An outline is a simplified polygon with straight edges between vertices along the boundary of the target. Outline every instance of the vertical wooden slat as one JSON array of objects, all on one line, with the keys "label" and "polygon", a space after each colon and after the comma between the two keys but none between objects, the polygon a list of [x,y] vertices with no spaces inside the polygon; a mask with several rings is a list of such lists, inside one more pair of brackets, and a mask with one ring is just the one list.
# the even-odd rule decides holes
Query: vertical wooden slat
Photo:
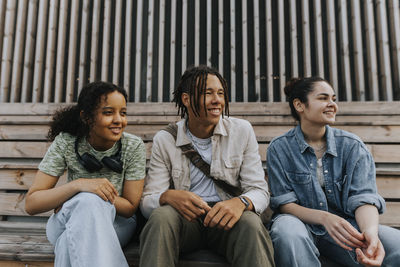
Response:
[{"label": "vertical wooden slat", "polygon": [[311,52],[310,25],[309,6],[308,1],[310,0],[302,0],[302,4],[301,8],[302,12],[302,18],[303,24],[302,22],[303,38],[303,62],[304,76],[308,77],[311,76]]},{"label": "vertical wooden slat", "polygon": [[315,27],[314,31],[315,37],[315,44],[316,50],[315,48],[316,66],[316,71],[317,75],[324,78],[324,62],[323,43],[322,22],[321,0],[314,0],[314,23]]},{"label": "vertical wooden slat", "polygon": [[159,7],[160,12],[159,21],[159,32],[158,59],[158,102],[162,102],[163,100],[164,77],[164,67],[165,69],[164,62],[164,47],[165,39],[164,41],[165,35],[165,0],[160,0]]},{"label": "vertical wooden slat", "polygon": [[365,95],[365,82],[364,69],[363,50],[362,37],[361,18],[360,5],[359,0],[354,0],[356,1],[351,1],[351,12],[353,39],[352,38],[353,44],[353,50],[352,55],[354,62],[355,88],[352,89],[356,91],[356,95],[358,96],[358,100],[365,101],[366,96]]},{"label": "vertical wooden slat", "polygon": [[247,1],[243,1],[242,4],[242,56],[243,70],[242,74],[243,78],[243,86],[241,89],[243,92],[243,100],[244,102],[248,102],[248,92],[249,88],[248,79],[248,39],[247,28],[248,24],[247,17]]},{"label": "vertical wooden slat", "polygon": [[224,40],[223,38],[224,34],[223,30],[224,22],[224,18],[223,7],[224,3],[223,0],[219,0],[218,5],[218,34],[219,32],[218,41],[218,65],[219,71],[222,75],[223,73],[223,63],[224,55],[223,46]]},{"label": "vertical wooden slat", "polygon": [[92,25],[91,41],[90,60],[90,73],[89,82],[93,82],[97,80],[98,60],[98,53],[100,33],[99,31],[100,25],[100,11],[101,5],[100,0],[94,0],[93,6]]},{"label": "vertical wooden slat", "polygon": [[334,12],[335,8],[334,4],[334,0],[328,0],[327,3],[327,23],[328,31],[327,35],[328,43],[329,67],[329,79],[332,86],[336,91],[336,94],[339,101],[340,97],[338,89],[338,84],[337,63],[336,36],[335,17]]},{"label": "vertical wooden slat", "polygon": [[87,50],[89,43],[89,16],[90,0],[83,0],[82,15],[81,29],[80,46],[79,64],[78,85],[78,95],[85,84],[87,84],[87,65],[88,67],[87,60]]},{"label": "vertical wooden slat", "polygon": [[38,0],[30,0],[29,2],[27,23],[27,27],[25,47],[24,64],[23,69],[22,86],[21,99],[21,103],[26,103],[29,99],[29,90],[32,86],[33,63],[34,57],[35,41],[37,26],[37,10]]},{"label": "vertical wooden slat", "polygon": [[111,32],[111,18],[112,4],[111,0],[105,0],[104,14],[103,21],[103,40],[102,44],[101,73],[101,80],[106,81],[108,81],[109,67],[109,57],[111,41],[110,30]]},{"label": "vertical wooden slat", "polygon": [[131,68],[131,64],[132,56],[131,52],[132,44],[132,29],[133,3],[132,1],[128,1],[126,2],[125,19],[125,31],[124,52],[124,69],[123,86],[126,90],[129,96],[129,94],[131,85],[130,86]]},{"label": "vertical wooden slat", "polygon": [[400,91],[400,26],[399,28],[400,22],[400,9],[398,0],[389,0],[389,10],[390,16],[389,14],[390,22],[390,35],[392,39],[392,46],[393,76],[393,87]]},{"label": "vertical wooden slat", "polygon": [[65,102],[70,104],[73,100],[74,94],[74,89],[76,76],[76,61],[77,49],[78,29],[79,7],[78,1],[72,1],[71,10],[70,26],[69,41],[68,59],[67,72],[66,96]]},{"label": "vertical wooden slat", "polygon": [[170,91],[170,100],[174,99],[173,98],[173,93],[175,85],[175,67],[177,63],[175,59],[176,49],[176,28],[177,4],[177,0],[171,0],[171,31],[170,52],[170,71],[169,73],[170,83],[169,87]]},{"label": "vertical wooden slat", "polygon": [[379,100],[379,96],[378,73],[378,67],[376,49],[375,33],[374,14],[373,10],[374,6],[373,0],[366,0],[364,3],[364,11],[366,36],[366,50],[367,66],[368,80],[370,95],[370,100],[377,101]]},{"label": "vertical wooden slat", "polygon": [[[341,81],[342,79],[345,86],[344,90],[345,90],[346,101],[351,101],[352,99],[351,72],[350,74],[349,43],[348,33],[347,26],[348,28],[347,16],[347,5],[346,0],[339,0],[338,3],[339,36],[340,44],[340,50],[341,64],[342,74]],[[340,88],[335,88],[336,92]]]},{"label": "vertical wooden slat", "polygon": [[59,17],[58,30],[57,53],[55,70],[56,68],[55,81],[55,90],[54,103],[61,103],[64,90],[64,77],[65,73],[64,64],[66,52],[67,38],[66,40],[68,21],[69,1],[61,1],[60,4]]},{"label": "vertical wooden slat", "polygon": [[16,26],[15,43],[14,51],[12,68],[11,89],[10,102],[20,102],[21,91],[22,77],[21,77],[23,65],[25,35],[27,14],[28,0],[20,0],[18,6]]},{"label": "vertical wooden slat", "polygon": [[388,29],[387,20],[386,4],[386,0],[381,0],[376,3],[377,15],[377,28],[378,42],[379,60],[380,68],[381,72],[380,77],[382,91],[382,95],[384,100],[391,101],[393,100],[392,83],[391,74],[391,63],[390,61]]},{"label": "vertical wooden slat", "polygon": [[115,84],[119,84],[120,70],[120,62],[122,59],[121,55],[121,51],[122,21],[122,0],[116,0],[115,20],[114,27],[114,32],[113,53],[113,65],[112,78],[112,82]]},{"label": "vertical wooden slat", "polygon": [[49,103],[51,100],[51,89],[53,88],[54,72],[54,67],[56,48],[57,25],[58,13],[58,8],[59,2],[57,1],[50,1],[50,5],[49,20],[47,34],[48,35],[47,39],[46,54],[45,73],[44,82],[43,99],[43,103]]},{"label": "vertical wooden slat", "polygon": [[[3,46],[4,28],[5,22],[6,4],[7,0],[0,0],[0,60],[2,57]],[[1,63],[0,65],[0,77],[1,75]]]},{"label": "vertical wooden slat", "polygon": [[285,32],[284,7],[284,1],[278,1],[278,19],[279,27],[278,31],[279,39],[279,66],[280,96],[280,101],[283,102],[285,101],[284,87],[286,80],[286,69],[285,71],[286,66],[285,61]]},{"label": "vertical wooden slat", "polygon": [[151,101],[152,91],[152,73],[153,65],[152,67],[153,51],[153,45],[154,23],[154,0],[149,0],[148,15],[148,26],[147,53],[147,66],[146,97],[146,101],[149,102]]},{"label": "vertical wooden slat", "polygon": [[188,11],[188,0],[183,0],[182,11],[182,71],[183,73],[186,69],[187,63],[187,27],[188,19],[187,21]]},{"label": "vertical wooden slat", "polygon": [[36,40],[35,51],[34,70],[33,77],[32,100],[33,103],[39,102],[42,95],[43,71],[43,64],[44,64],[46,37],[48,7],[48,0],[40,0],[39,8],[38,21],[38,28]]},{"label": "vertical wooden slat", "polygon": [[0,94],[0,102],[7,102],[9,97],[10,91],[9,93],[10,87],[11,73],[14,42],[15,19],[17,3],[16,1],[8,1],[7,3],[5,19],[5,28],[3,40],[3,47],[1,67]]},{"label": "vertical wooden slat", "polygon": [[[290,36],[291,48],[290,52],[291,66],[291,73],[292,77],[298,77],[298,44],[297,23],[297,18],[296,13],[297,15],[296,6],[296,0],[291,0],[289,4],[290,6],[290,13],[289,17],[290,23]],[[307,39],[305,38],[307,37],[303,36],[303,40]]]},{"label": "vertical wooden slat", "polygon": [[260,64],[260,26],[259,19],[260,21],[259,12],[259,0],[254,0],[253,2],[254,18],[254,43],[255,59],[254,57],[255,65],[255,87],[256,101],[260,101],[261,95],[260,96],[261,85]]},{"label": "vertical wooden slat", "polygon": [[206,56],[207,60],[206,61],[208,66],[211,66],[212,64],[211,60],[212,42],[212,34],[211,36],[212,30],[212,9],[211,0],[207,0],[207,54]]},{"label": "vertical wooden slat", "polygon": [[196,66],[199,65],[199,55],[200,37],[200,0],[194,0],[195,4],[195,8],[194,13],[195,11],[195,30],[194,34],[195,38],[194,43],[194,55],[195,53],[194,59],[194,63]]},{"label": "vertical wooden slat", "polygon": [[139,102],[140,100],[140,96],[141,74],[141,64],[142,42],[142,28],[143,6],[143,0],[138,0],[137,3],[136,35],[136,39],[135,68],[135,97],[134,95],[135,102]]},{"label": "vertical wooden slat", "polygon": [[235,5],[235,0],[231,0],[230,3],[230,44],[231,42],[230,51],[230,56],[231,68],[230,66],[231,74],[231,85],[230,83],[231,91],[231,102],[236,102],[236,51],[235,24],[235,14],[236,10]]},{"label": "vertical wooden slat", "polygon": [[272,21],[271,0],[266,0],[266,42],[267,56],[266,60],[267,64],[267,82],[268,98],[268,102],[273,102],[274,100],[273,85],[273,52],[272,31]]}]

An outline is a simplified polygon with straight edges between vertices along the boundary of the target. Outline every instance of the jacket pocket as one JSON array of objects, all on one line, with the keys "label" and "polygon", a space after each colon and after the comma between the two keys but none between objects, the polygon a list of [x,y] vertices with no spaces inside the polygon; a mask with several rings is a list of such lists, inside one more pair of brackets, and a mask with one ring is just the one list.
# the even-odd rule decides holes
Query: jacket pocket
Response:
[{"label": "jacket pocket", "polygon": [[222,160],[224,161],[224,170],[225,178],[231,179],[235,179],[236,181],[236,177],[238,177],[240,169],[241,163],[241,159],[238,157],[232,157],[230,158]]},{"label": "jacket pocket", "polygon": [[313,191],[312,179],[311,174],[307,173],[300,173],[286,172],[286,176],[298,200],[298,204],[304,207],[313,208],[312,205],[315,194]]}]

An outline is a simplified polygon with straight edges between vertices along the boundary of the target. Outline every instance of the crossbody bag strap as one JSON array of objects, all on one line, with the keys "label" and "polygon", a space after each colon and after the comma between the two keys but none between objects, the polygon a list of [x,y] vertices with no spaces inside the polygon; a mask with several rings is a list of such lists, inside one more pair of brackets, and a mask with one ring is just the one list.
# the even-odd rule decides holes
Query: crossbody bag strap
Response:
[{"label": "crossbody bag strap", "polygon": [[[212,179],[214,183],[224,190],[226,192],[232,196],[238,196],[242,193],[240,189],[227,183],[224,181],[216,179],[210,175],[210,165],[202,159],[200,155],[194,148],[191,144],[180,146],[183,153],[191,162],[195,166],[199,169],[206,175]],[[177,134],[177,128],[178,128],[176,123],[170,123],[164,130],[168,132],[173,136],[176,142]]]}]

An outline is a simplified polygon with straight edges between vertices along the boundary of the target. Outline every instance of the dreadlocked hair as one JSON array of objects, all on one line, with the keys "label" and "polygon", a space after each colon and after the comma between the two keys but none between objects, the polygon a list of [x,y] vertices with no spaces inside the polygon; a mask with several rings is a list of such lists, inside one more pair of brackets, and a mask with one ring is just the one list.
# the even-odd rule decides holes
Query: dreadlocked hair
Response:
[{"label": "dreadlocked hair", "polygon": [[[216,69],[209,67],[205,65],[201,65],[197,66],[191,67],[185,71],[180,80],[177,87],[173,93],[174,96],[172,102],[174,102],[178,108],[178,114],[183,118],[187,116],[188,112],[186,106],[183,104],[181,95],[186,92],[189,96],[191,109],[196,116],[200,116],[199,111],[201,107],[202,103],[205,103],[205,99],[206,95],[202,93],[204,93],[206,89],[207,79],[207,75],[214,75],[218,78],[221,83],[224,90],[225,110],[222,115],[224,116],[224,112],[229,117],[229,109],[228,86],[226,80],[222,76]],[[203,97],[203,102],[199,101],[202,95]],[[207,116],[207,112],[204,108],[205,115]]]},{"label": "dreadlocked hair", "polygon": [[87,84],[83,87],[79,95],[77,104],[63,108],[55,112],[53,117],[47,137],[48,141],[53,141],[60,132],[65,132],[78,137],[88,136],[91,129],[95,121],[96,111],[100,104],[104,95],[105,99],[109,93],[116,91],[122,94],[127,102],[127,94],[125,90],[111,83],[99,81]]}]

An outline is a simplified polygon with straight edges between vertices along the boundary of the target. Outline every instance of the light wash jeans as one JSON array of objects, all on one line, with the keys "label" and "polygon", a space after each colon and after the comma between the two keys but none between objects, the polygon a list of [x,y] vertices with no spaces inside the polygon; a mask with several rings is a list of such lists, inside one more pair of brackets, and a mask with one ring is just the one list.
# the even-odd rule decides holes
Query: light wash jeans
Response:
[{"label": "light wash jeans", "polygon": [[[361,266],[357,261],[355,251],[349,251],[345,250],[336,244],[334,240],[327,234],[320,236],[313,235],[306,227],[304,223],[295,216],[285,214],[281,214],[274,219],[270,230],[270,235],[274,244],[275,260],[276,266],[292,266],[290,267],[303,266],[308,267],[321,266],[318,258],[321,254],[333,261],[346,266]],[[390,267],[399,266],[400,260],[400,231],[396,229],[387,226],[379,225],[378,233],[385,250],[385,257],[382,266]]]},{"label": "light wash jeans", "polygon": [[55,247],[55,267],[80,266],[84,267],[94,266],[98,267],[123,266],[128,266],[128,265],[121,247],[128,243],[134,232],[136,225],[136,217],[126,218],[120,216],[116,216],[116,209],[111,203],[105,201],[95,194],[85,192],[81,192],[64,203],[60,211],[49,218],[46,229],[47,238]]}]

